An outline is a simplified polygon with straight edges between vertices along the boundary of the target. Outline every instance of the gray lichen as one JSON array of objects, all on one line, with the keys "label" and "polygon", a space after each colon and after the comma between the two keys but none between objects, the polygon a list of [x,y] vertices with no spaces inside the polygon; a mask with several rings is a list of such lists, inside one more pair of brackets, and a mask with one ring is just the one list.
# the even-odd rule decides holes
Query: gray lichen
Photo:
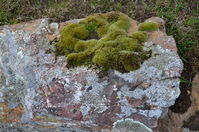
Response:
[{"label": "gray lichen", "polygon": [[148,128],[147,126],[142,123],[138,121],[134,121],[133,119],[128,118],[124,120],[119,120],[114,123],[113,126],[113,132],[153,132],[152,129]]}]

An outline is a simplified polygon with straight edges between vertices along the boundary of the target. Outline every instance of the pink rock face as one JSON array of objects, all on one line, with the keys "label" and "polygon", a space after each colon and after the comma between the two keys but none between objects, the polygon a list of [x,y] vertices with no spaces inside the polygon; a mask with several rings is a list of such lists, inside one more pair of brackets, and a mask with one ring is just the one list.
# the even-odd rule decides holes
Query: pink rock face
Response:
[{"label": "pink rock face", "polygon": [[65,103],[69,103],[72,99],[73,98],[74,98],[75,89],[69,89],[69,88],[66,90],[65,91],[64,84],[65,83],[63,79],[62,80],[60,79],[55,79],[55,77],[52,81],[52,83],[51,81],[48,87],[47,85],[46,92],[46,99],[48,103],[47,105],[50,107],[55,107],[59,105],[59,104],[63,102]]},{"label": "pink rock face", "polygon": [[65,88],[64,85],[66,83],[65,80],[61,79],[57,79],[53,78],[52,82],[50,82],[49,86],[43,89],[45,89],[45,94],[46,102],[47,106],[46,106],[49,113],[50,114],[59,116],[64,117],[65,117],[76,120],[81,120],[82,118],[83,117],[81,112],[80,109],[81,104],[75,104],[69,105],[67,104],[73,103],[74,94],[76,93],[75,91],[76,89],[72,87],[69,87]]},{"label": "pink rock face", "polygon": [[[28,23],[1,27],[0,34],[0,71],[1,75],[0,82],[0,106],[4,111],[5,118],[0,119],[1,121],[6,119],[6,113],[14,111],[13,115],[17,113],[17,120],[13,120],[13,122],[19,121],[18,127],[25,129],[23,123],[30,126],[30,130],[35,129],[39,131],[43,131],[43,127],[60,131],[63,129],[66,131],[100,131],[102,130],[111,131],[114,123],[122,119],[130,118],[135,120],[141,122],[148,127],[155,129],[158,125],[158,120],[164,115],[169,106],[173,105],[176,99],[180,93],[179,88],[179,78],[183,65],[178,55],[174,39],[161,30],[152,32],[149,32],[149,42],[143,43],[145,50],[152,50],[152,57],[145,61],[138,70],[127,73],[121,73],[117,71],[110,71],[107,76],[99,77],[99,71],[95,69],[90,69],[87,67],[79,67],[72,69],[66,68],[67,60],[64,56],[56,57],[53,52],[49,52],[53,48],[49,41],[59,35],[50,30],[48,21],[45,18]],[[129,33],[131,33],[137,30],[137,21],[133,20]],[[160,18],[148,19],[154,21],[163,22]],[[72,22],[77,22],[81,20],[73,20]],[[59,28],[66,24],[62,23]],[[56,31],[60,30],[50,27]],[[52,26],[57,24],[49,24]],[[65,126],[64,128],[60,126]]]},{"label": "pink rock face", "polygon": [[129,34],[131,34],[136,31],[138,30],[138,22],[134,20],[132,20],[131,25],[131,26],[128,31]]},{"label": "pink rock face", "polygon": [[69,105],[65,107],[48,107],[47,109],[49,112],[49,114],[55,115],[57,116],[64,117],[75,120],[81,120],[83,116],[82,115],[81,111],[79,111],[81,104],[77,105],[71,105],[71,106]]},{"label": "pink rock face", "polygon": [[177,53],[177,49],[175,41],[173,37],[169,36],[167,36],[164,32],[158,31],[153,31],[155,32],[151,32],[149,35],[149,41],[151,41],[155,44],[159,45],[164,48],[167,49],[171,50],[172,51]]}]

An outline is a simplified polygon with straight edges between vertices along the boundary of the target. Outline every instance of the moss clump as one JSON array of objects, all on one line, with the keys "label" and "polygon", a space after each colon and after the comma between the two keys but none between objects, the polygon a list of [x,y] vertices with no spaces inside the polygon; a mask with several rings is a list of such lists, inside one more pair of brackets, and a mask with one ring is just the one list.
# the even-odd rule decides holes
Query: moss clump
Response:
[{"label": "moss clump", "polygon": [[104,14],[96,14],[88,17],[78,23],[74,24],[69,24],[62,29],[60,40],[56,44],[56,51],[57,55],[66,55],[68,63],[66,67],[72,67],[84,65],[93,65],[99,68],[104,71],[108,71],[109,69],[113,69],[117,70],[121,72],[126,72],[138,69],[143,60],[147,58],[150,53],[143,51],[143,47],[141,43],[147,40],[148,37],[146,32],[142,31],[138,31],[130,35],[127,33],[131,23],[131,19],[127,16],[119,12],[112,12]]},{"label": "moss clump", "polygon": [[148,36],[147,32],[143,31],[137,31],[133,33],[132,32],[132,36],[135,40],[136,39],[141,42],[145,42],[148,38]]},{"label": "moss clump", "polygon": [[143,31],[154,31],[158,29],[159,27],[158,23],[154,22],[143,22],[145,23],[141,23],[139,26],[138,30]]}]

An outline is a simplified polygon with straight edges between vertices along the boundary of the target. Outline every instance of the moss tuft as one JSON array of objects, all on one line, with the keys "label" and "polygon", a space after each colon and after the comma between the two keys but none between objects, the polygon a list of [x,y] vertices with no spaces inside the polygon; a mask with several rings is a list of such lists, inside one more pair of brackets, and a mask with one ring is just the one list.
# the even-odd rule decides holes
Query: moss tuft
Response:
[{"label": "moss tuft", "polygon": [[141,42],[145,42],[148,38],[148,36],[147,32],[143,31],[137,31],[133,33],[132,34],[132,38],[136,39]]},{"label": "moss tuft", "polygon": [[92,57],[92,53],[94,53],[89,49],[84,52],[75,53],[71,53],[67,55],[67,67],[69,68],[77,66],[86,65],[92,64],[91,63]]},{"label": "moss tuft", "polygon": [[76,43],[74,49],[76,52],[81,52],[93,47],[93,46],[97,44],[97,40],[93,39],[89,40],[86,41],[82,40],[81,40]]},{"label": "moss tuft", "polygon": [[74,33],[74,37],[78,39],[85,39],[89,34],[89,32],[84,25],[79,25],[72,30]]},{"label": "moss tuft", "polygon": [[134,52],[124,50],[125,51],[120,51],[120,54],[119,63],[125,67],[123,68],[127,71],[132,71],[138,69],[140,67],[140,63],[141,63],[139,59],[139,58],[140,57],[133,53]]},{"label": "moss tuft", "polygon": [[131,19],[127,16],[119,12],[112,12],[104,14],[95,14],[86,18],[79,23],[66,25],[62,31],[60,39],[56,45],[56,51],[57,55],[65,55],[67,58],[67,67],[72,67],[84,65],[93,65],[99,68],[104,71],[108,71],[109,69],[113,69],[117,70],[121,72],[126,72],[138,69],[143,60],[147,58],[148,52],[143,51],[141,42],[144,42],[147,38],[147,33],[142,31],[135,32],[131,35],[128,35],[128,30],[131,23]]},{"label": "moss tuft", "polygon": [[138,30],[143,31],[153,31],[158,30],[159,26],[159,24],[155,22],[145,22],[140,24],[139,25]]}]

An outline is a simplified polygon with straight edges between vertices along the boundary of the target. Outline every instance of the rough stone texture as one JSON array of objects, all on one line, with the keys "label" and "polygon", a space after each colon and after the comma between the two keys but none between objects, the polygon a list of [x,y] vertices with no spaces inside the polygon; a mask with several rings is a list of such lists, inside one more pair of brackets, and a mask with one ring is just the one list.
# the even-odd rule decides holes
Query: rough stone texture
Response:
[{"label": "rough stone texture", "polygon": [[[85,67],[79,67],[72,69],[67,69],[65,66],[67,63],[65,56],[57,57],[50,52],[53,48],[50,41],[57,37],[60,30],[65,24],[63,23],[59,25],[59,31],[56,23],[49,24],[47,19],[41,19],[27,23],[0,27],[0,115],[1,129],[5,131],[9,131],[17,129],[22,130],[39,131],[74,131],[81,132],[93,130],[107,132],[111,131],[114,122],[122,119],[131,118],[142,123],[148,127],[154,129],[158,127],[158,119],[167,114],[168,107],[174,104],[175,100],[180,95],[179,84],[179,79],[183,66],[182,62],[177,54],[176,46],[173,37],[169,36],[162,30],[149,33],[149,41],[145,43],[145,50],[152,50],[152,57],[145,61],[138,70],[123,74],[117,71],[110,71],[108,75],[100,78],[98,75],[99,71]],[[134,32],[136,27],[137,22],[133,21],[129,32]],[[151,18],[150,21],[155,21],[160,20],[159,18]],[[72,22],[77,22],[80,20],[73,20]]]},{"label": "rough stone texture", "polygon": [[164,132],[199,132],[199,74],[197,74],[193,80],[192,84],[192,88],[191,97],[192,103],[188,110],[184,113],[183,114],[175,113],[174,113],[171,111],[168,112],[168,116],[167,116],[160,121],[159,126],[159,131]]}]

